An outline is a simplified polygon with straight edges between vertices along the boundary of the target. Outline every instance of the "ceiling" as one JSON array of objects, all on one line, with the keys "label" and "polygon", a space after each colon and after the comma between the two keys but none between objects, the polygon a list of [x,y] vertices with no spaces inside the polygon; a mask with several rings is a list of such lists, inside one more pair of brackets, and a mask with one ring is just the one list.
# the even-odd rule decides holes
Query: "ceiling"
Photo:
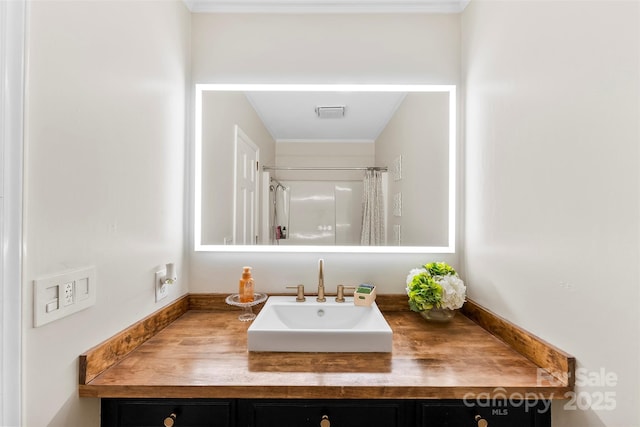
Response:
[{"label": "ceiling", "polygon": [[[272,137],[277,141],[334,141],[373,142],[385,127],[406,95],[404,92],[297,92],[258,91],[244,93],[262,120]],[[345,113],[343,118],[318,118],[315,111],[317,106],[345,106]]]},{"label": "ceiling", "polygon": [[191,12],[198,13],[459,13],[465,8],[470,0],[183,0]]}]

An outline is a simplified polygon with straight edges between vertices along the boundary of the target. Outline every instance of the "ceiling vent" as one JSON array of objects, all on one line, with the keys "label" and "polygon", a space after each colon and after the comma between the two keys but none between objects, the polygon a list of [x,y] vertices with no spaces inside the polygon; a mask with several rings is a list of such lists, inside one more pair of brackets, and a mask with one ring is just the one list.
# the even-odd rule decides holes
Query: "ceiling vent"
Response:
[{"label": "ceiling vent", "polygon": [[314,109],[318,118],[325,118],[330,119],[343,118],[345,113],[345,106],[319,106]]}]

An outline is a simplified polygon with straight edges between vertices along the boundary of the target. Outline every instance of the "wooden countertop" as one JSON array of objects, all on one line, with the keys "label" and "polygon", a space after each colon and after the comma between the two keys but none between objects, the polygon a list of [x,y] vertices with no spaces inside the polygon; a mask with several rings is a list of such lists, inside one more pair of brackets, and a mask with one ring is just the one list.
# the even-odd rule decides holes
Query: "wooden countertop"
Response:
[{"label": "wooden countertop", "polygon": [[470,301],[465,304],[464,315],[460,313],[448,324],[427,323],[419,314],[404,309],[406,296],[378,296],[378,303],[394,333],[392,353],[247,353],[246,331],[251,323],[237,321],[238,311],[225,306],[220,295],[189,295],[81,355],[79,392],[81,397],[179,397],[202,398],[452,398],[459,399],[477,396],[519,394],[526,398],[565,399],[565,393],[573,389],[575,362],[572,357],[487,311]]}]

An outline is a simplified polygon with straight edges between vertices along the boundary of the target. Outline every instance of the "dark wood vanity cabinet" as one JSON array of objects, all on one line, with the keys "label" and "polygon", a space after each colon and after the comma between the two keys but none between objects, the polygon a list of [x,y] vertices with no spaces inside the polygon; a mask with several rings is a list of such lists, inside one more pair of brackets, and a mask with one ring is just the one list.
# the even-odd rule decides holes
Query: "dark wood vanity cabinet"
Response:
[{"label": "dark wood vanity cabinet", "polygon": [[483,405],[483,402],[466,402],[462,400],[413,400],[285,399],[106,399],[102,400],[101,427],[307,427],[521,427],[551,427],[550,412],[544,402],[499,402],[493,406]]},{"label": "dark wood vanity cabinet", "polygon": [[271,400],[261,399],[257,400],[243,400],[239,402],[238,426],[247,427],[370,427],[380,426],[389,427],[403,427],[414,424],[407,418],[410,413],[408,406],[410,401],[392,400],[285,400],[276,399]]},{"label": "dark wood vanity cabinet", "polygon": [[550,409],[547,402],[519,401],[510,402],[506,401],[495,401],[493,405],[485,404],[485,401],[443,400],[430,400],[428,401],[418,401],[417,406],[417,426],[422,427],[533,427],[551,427]]},{"label": "dark wood vanity cabinet", "polygon": [[236,401],[232,399],[227,400],[213,399],[102,399],[101,406],[101,427],[225,427],[235,427],[235,409]]}]

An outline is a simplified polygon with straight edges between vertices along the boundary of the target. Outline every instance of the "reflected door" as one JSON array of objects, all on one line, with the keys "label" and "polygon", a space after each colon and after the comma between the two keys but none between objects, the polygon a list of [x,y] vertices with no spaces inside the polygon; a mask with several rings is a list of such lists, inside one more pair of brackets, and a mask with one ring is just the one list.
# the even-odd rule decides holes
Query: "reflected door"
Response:
[{"label": "reflected door", "polygon": [[258,173],[259,147],[236,125],[235,130],[234,204],[234,226],[233,245],[253,245],[258,243],[258,199]]}]

